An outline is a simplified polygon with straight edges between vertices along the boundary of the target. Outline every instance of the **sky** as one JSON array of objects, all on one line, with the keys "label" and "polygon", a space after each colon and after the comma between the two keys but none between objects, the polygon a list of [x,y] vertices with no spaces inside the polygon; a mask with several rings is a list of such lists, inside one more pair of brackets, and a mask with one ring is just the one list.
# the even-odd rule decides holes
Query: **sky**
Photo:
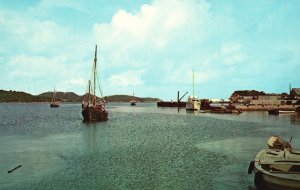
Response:
[{"label": "sky", "polygon": [[86,93],[88,81],[91,75],[95,45],[98,44],[98,71],[102,86],[102,90],[105,96],[118,94],[133,95],[140,97],[154,97],[166,100],[176,100],[178,91],[183,95],[186,91],[191,96],[193,92],[193,69],[194,71],[194,95],[201,98],[221,98],[228,99],[235,90],[257,90],[269,93],[277,93],[288,92],[290,83],[293,88],[300,88],[300,4],[298,0],[242,0],[238,1],[226,0],[118,0],[111,1],[103,0],[30,0],[22,1],[0,0],[0,89],[22,91],[36,95],[49,91],[53,91],[54,85],[57,91],[74,92],[80,95]]}]

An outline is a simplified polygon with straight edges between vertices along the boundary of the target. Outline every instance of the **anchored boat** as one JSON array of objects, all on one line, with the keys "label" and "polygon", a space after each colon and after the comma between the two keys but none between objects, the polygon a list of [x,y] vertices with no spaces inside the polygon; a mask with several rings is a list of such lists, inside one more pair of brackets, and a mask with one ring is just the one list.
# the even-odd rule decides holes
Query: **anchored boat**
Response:
[{"label": "anchored boat", "polygon": [[133,99],[130,100],[130,102],[131,106],[135,106],[137,102],[134,98],[134,91],[133,94]]},{"label": "anchored boat", "polygon": [[[97,121],[107,121],[108,119],[108,112],[106,111],[105,104],[106,103],[103,99],[97,100],[96,91],[96,80],[98,79],[97,74],[97,46],[96,44],[94,62],[93,67],[93,71],[92,79],[93,83],[92,85],[91,80],[89,80],[88,85],[88,92],[84,97],[82,103],[82,115],[84,119],[84,121],[92,122]],[[101,93],[100,84],[99,86],[100,93]],[[102,98],[102,93],[101,96]]]},{"label": "anchored boat", "polygon": [[58,108],[59,106],[58,100],[57,102],[56,99],[56,95],[55,88],[54,86],[54,90],[51,102],[50,107],[51,108]]},{"label": "anchored boat", "polygon": [[201,103],[200,99],[197,98],[194,94],[194,69],[193,72],[193,94],[191,97],[190,95],[186,104],[186,110],[195,111],[200,110]]},{"label": "anchored boat", "polygon": [[284,140],[277,136],[272,136],[267,142],[269,148],[261,150],[256,156],[254,161],[251,162],[248,169],[248,173],[251,174],[253,170],[255,174],[254,179],[255,186],[261,189],[275,188],[286,189],[300,189],[300,150],[296,150],[291,144],[291,143]]}]

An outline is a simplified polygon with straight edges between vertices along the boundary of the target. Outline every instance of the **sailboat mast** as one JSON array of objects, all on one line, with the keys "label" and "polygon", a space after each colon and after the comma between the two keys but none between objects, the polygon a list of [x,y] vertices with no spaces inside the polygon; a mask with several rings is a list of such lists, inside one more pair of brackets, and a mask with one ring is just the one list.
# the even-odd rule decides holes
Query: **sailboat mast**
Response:
[{"label": "sailboat mast", "polygon": [[88,91],[89,89],[88,94],[88,100],[87,103],[89,107],[90,99],[90,95],[91,91],[90,93],[91,89],[91,82],[89,79],[88,84]]},{"label": "sailboat mast", "polygon": [[193,98],[194,96],[194,68],[193,70]]},{"label": "sailboat mast", "polygon": [[54,86],[54,90],[53,94],[52,101],[55,102],[55,84]]},{"label": "sailboat mast", "polygon": [[96,105],[96,68],[97,64],[96,66],[97,60],[97,44],[95,50],[94,65],[94,100],[93,104]]}]

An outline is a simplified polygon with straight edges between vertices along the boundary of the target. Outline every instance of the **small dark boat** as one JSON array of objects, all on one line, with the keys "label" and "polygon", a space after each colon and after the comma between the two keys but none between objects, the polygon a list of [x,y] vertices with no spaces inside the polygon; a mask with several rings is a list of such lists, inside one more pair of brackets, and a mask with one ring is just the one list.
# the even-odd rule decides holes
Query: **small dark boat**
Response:
[{"label": "small dark boat", "polygon": [[292,114],[296,112],[293,110],[286,110],[272,109],[273,110],[268,110],[268,114],[272,115],[287,114]]},{"label": "small dark boat", "polygon": [[134,98],[134,92],[133,95],[133,99],[131,100],[130,101],[131,106],[135,106],[137,102]]},{"label": "small dark boat", "polygon": [[51,103],[50,106],[52,108],[58,108],[59,106],[59,104],[55,103]]},{"label": "small dark boat", "polygon": [[59,106],[58,100],[57,102],[56,99],[56,95],[55,88],[54,86],[54,90],[51,103],[50,104],[50,108],[58,108]]},{"label": "small dark boat", "polygon": [[[108,112],[107,112],[105,107],[106,101],[102,99],[98,100],[97,101],[96,90],[96,79],[99,79],[96,75],[97,71],[97,44],[95,50],[95,55],[93,69],[93,73],[92,78],[93,82],[94,82],[92,87],[91,84],[91,80],[89,80],[88,87],[88,92],[84,97],[83,101],[82,102],[82,111],[83,121],[91,122],[100,121],[107,121],[108,119]],[[92,94],[92,90],[93,88],[93,92]]]},{"label": "small dark boat", "polygon": [[131,102],[130,100],[131,106],[135,106],[136,105],[136,101],[135,100],[131,100]]}]

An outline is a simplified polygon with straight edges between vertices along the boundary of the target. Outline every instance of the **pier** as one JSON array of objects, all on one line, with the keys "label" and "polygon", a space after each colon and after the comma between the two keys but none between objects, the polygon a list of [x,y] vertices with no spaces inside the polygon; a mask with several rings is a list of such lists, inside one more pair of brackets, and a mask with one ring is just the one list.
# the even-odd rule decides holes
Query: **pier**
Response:
[{"label": "pier", "polygon": [[177,101],[165,101],[157,102],[157,107],[179,107],[177,108],[182,107],[186,107],[186,102],[183,102],[181,101],[188,92],[187,92],[182,96],[179,98],[179,92],[178,90],[177,97]]}]

